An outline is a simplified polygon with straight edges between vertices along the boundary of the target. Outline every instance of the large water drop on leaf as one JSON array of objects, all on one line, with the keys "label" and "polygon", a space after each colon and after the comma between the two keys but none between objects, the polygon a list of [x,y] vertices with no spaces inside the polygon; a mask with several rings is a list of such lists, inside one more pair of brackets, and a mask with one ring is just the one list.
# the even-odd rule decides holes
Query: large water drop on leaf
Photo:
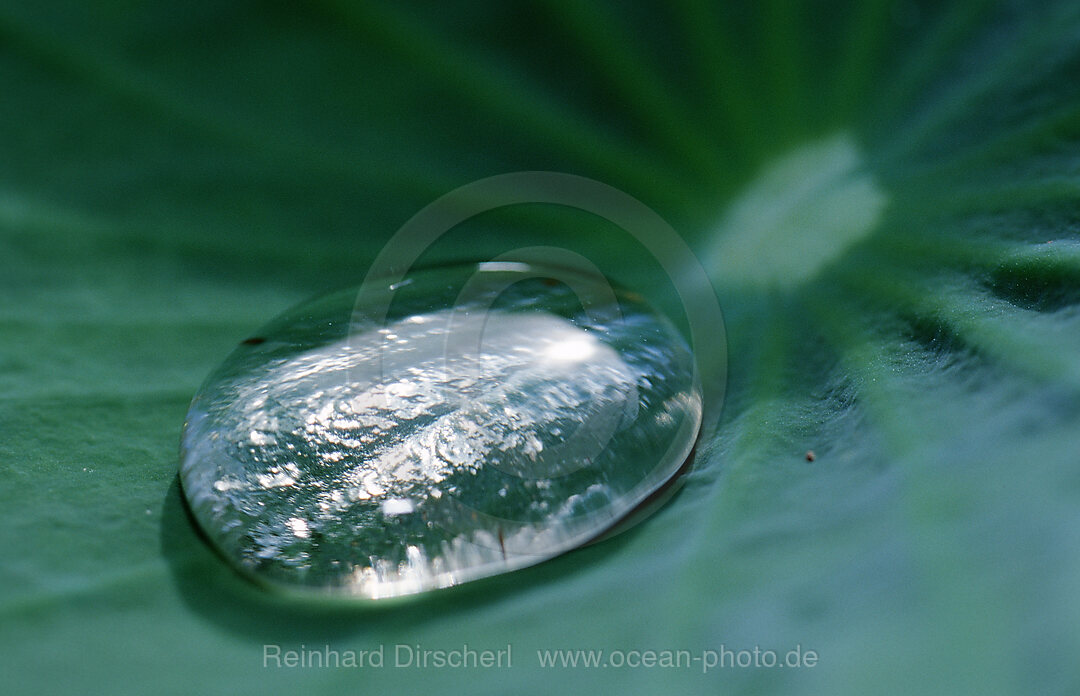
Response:
[{"label": "large water drop on leaf", "polygon": [[194,516],[223,555],[252,577],[290,589],[373,598],[402,595],[447,586],[537,563],[590,540],[619,522],[674,478],[689,456],[701,419],[701,398],[689,351],[673,326],[633,295],[614,291],[598,276],[513,263],[491,263],[413,273],[405,282],[369,285],[319,298],[289,312],[240,346],[208,380],[191,404],[183,442],[181,477]]}]

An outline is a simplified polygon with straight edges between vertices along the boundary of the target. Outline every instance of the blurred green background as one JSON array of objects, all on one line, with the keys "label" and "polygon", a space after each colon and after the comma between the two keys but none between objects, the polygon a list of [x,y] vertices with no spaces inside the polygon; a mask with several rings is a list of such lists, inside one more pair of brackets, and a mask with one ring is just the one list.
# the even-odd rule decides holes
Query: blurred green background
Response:
[{"label": "blurred green background", "polygon": [[[0,3],[0,676],[5,693],[590,693],[1076,693],[1080,686],[1080,466],[1080,6],[1070,2],[834,2],[510,3],[62,2]],[[387,607],[314,606],[285,601],[243,582],[208,549],[187,518],[176,481],[177,448],[187,403],[209,370],[259,325],[311,294],[358,282],[386,238],[432,199],[481,177],[519,170],[552,170],[589,176],[626,191],[661,214],[692,244],[715,281],[727,322],[730,367],[723,421],[676,500],[630,532],[531,569]],[[485,258],[528,243],[564,246],[585,255],[623,284],[665,303],[667,280],[627,234],[579,213],[524,207],[476,217],[430,251],[429,260]],[[724,215],[774,162],[839,133],[858,150],[822,220],[808,222],[798,201],[779,227]],[[542,669],[537,649],[793,649],[816,650],[819,664],[805,669]],[[263,644],[361,650],[401,643],[435,649],[514,647],[510,669],[263,669]],[[802,277],[760,283],[717,250],[742,228],[768,235],[754,262],[772,279],[803,234],[829,245],[858,202],[845,187],[851,177],[873,180],[887,204],[869,230]],[[813,157],[787,183],[814,178]]]}]

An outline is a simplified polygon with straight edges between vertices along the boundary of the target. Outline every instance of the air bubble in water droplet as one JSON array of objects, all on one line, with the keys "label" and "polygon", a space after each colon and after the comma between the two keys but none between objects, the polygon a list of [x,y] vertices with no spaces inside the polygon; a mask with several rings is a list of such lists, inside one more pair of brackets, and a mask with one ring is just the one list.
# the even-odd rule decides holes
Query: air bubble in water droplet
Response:
[{"label": "air bubble in water droplet", "polygon": [[318,298],[284,314],[259,332],[260,341],[245,341],[206,382],[191,404],[182,443],[181,480],[194,517],[227,559],[251,577],[285,589],[368,598],[398,596],[444,587],[530,565],[574,548],[608,530],[674,478],[688,458],[700,425],[702,404],[689,350],[673,326],[633,295],[613,291],[600,277],[515,263],[490,263],[414,272],[406,280],[371,292],[352,289]]}]

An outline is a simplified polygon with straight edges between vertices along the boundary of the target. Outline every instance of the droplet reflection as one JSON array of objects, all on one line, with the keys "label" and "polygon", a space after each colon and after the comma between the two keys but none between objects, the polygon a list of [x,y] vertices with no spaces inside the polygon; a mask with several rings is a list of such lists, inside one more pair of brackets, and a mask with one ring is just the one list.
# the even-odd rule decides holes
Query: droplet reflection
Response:
[{"label": "droplet reflection", "polygon": [[180,476],[195,518],[227,558],[252,577],[290,589],[372,598],[396,596],[447,586],[533,564],[584,543],[612,526],[673,477],[689,454],[700,423],[701,401],[688,348],[672,326],[634,297],[613,292],[598,278],[578,276],[563,284],[569,273],[516,263],[491,263],[421,272],[358,301],[355,289],[319,298],[289,312],[260,331],[261,342],[246,342],[211,376],[191,404],[184,436]]}]

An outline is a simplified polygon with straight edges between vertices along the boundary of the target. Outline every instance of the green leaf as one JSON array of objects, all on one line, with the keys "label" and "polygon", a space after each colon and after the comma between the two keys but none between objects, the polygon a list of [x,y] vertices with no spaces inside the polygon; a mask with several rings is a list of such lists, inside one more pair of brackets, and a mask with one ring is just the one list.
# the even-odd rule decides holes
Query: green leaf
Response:
[{"label": "green leaf", "polygon": [[[721,693],[1074,693],[1079,686],[1080,476],[1080,80],[1080,7],[1070,2],[593,3],[480,3],[412,8],[393,3],[113,2],[0,4],[0,321],[0,511],[0,672],[6,693],[526,692]],[[676,499],[632,531],[521,572],[378,608],[287,601],[241,580],[210,549],[187,516],[176,481],[177,448],[188,399],[234,344],[288,306],[318,292],[358,282],[392,232],[435,197],[483,177],[526,169],[585,174],[632,194],[673,224],[693,246],[715,282],[727,321],[729,372],[722,422]],[[431,249],[426,259],[482,258],[536,243],[575,249],[630,288],[663,298],[667,283],[646,251],[613,226],[573,212],[523,208],[475,217]],[[752,651],[815,650],[814,668],[541,668],[537,649]],[[386,651],[386,665],[359,669],[263,668],[264,647]],[[512,648],[512,668],[394,668],[396,644],[436,650]]]}]

